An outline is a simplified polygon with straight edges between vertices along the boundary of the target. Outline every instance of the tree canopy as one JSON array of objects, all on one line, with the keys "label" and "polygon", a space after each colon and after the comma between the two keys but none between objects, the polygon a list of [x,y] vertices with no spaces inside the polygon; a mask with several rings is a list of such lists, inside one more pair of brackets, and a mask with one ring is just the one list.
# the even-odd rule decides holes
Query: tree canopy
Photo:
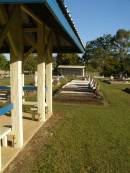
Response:
[{"label": "tree canopy", "polygon": [[58,53],[56,57],[54,58],[53,59],[53,71],[55,75],[59,73],[58,66],[61,65],[78,65],[82,64],[82,61],[80,56],[77,55],[79,54],[73,53]]},{"label": "tree canopy", "polygon": [[119,59],[121,60],[127,58],[128,54],[130,50],[130,31],[127,31],[123,29],[119,29],[121,30],[118,30],[115,36],[113,37],[113,41],[115,46],[115,50],[117,54]]},{"label": "tree canopy", "polygon": [[57,65],[76,65],[81,63],[80,57],[75,53],[60,53],[58,54],[57,55],[56,59]]},{"label": "tree canopy", "polygon": [[37,69],[37,62],[38,64],[37,59],[37,55],[35,54],[30,54],[26,60],[24,61],[23,66],[24,64],[24,69],[25,71],[29,71],[30,73],[34,74]]},{"label": "tree canopy", "polygon": [[2,54],[0,54],[0,70],[9,70],[9,62],[6,57]]},{"label": "tree canopy", "polygon": [[124,73],[130,74],[129,67],[130,69],[130,66],[128,62],[130,61],[130,31],[127,31],[123,29],[119,29],[115,35],[113,37],[111,34],[107,34],[100,37],[92,41],[86,43],[86,51],[84,55],[83,56],[83,61],[86,65],[90,66],[94,69],[95,69],[101,73],[107,75],[115,74]]}]

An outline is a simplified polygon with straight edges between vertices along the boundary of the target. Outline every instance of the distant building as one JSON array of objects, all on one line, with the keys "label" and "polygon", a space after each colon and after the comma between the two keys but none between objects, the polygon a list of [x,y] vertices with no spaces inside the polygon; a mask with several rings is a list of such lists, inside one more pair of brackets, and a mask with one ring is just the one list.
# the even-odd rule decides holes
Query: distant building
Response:
[{"label": "distant building", "polygon": [[66,76],[80,76],[84,77],[85,75],[85,66],[71,65],[60,65],[58,68],[61,75]]}]

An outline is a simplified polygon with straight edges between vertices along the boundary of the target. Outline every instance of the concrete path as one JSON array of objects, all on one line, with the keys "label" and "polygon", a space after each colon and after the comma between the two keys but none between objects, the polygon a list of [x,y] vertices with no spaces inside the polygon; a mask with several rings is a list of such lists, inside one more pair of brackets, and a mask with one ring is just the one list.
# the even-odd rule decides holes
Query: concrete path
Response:
[{"label": "concrete path", "polygon": [[95,92],[94,94],[94,90],[91,87],[91,85],[92,81],[88,80],[72,80],[72,81],[67,83],[67,84],[63,86],[61,90],[54,96],[54,100],[56,101],[65,102],[85,102],[90,103],[95,102],[93,103],[97,102],[97,98]]},{"label": "concrete path", "polygon": [[[36,121],[32,121],[32,119],[31,114],[25,113],[23,115],[23,120],[24,136],[24,147],[27,143],[33,136],[38,130],[41,126],[42,124],[40,122]],[[9,147],[2,147],[2,166],[4,170],[9,164],[17,155],[20,151],[20,149],[13,148],[12,146],[7,146]],[[0,127],[7,126],[11,126],[11,117],[9,116],[2,116],[4,117],[0,117]]]},{"label": "concrete path", "polygon": [[82,94],[86,94],[84,95],[88,94],[92,94],[92,92],[90,92],[90,85],[89,87],[90,82],[86,80],[72,80],[72,81],[63,86],[61,91],[59,92],[62,94],[76,94],[74,95]]}]

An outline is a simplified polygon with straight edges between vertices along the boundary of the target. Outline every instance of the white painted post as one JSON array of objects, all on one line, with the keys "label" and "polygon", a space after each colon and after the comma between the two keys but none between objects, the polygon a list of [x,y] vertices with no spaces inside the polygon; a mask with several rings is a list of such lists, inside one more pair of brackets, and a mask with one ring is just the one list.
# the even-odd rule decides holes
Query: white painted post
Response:
[{"label": "white painted post", "polygon": [[7,136],[4,136],[2,140],[3,146],[6,147],[7,147]]},{"label": "white painted post", "polygon": [[[23,146],[23,128],[22,111],[22,74],[22,61],[20,60],[16,60],[18,61],[11,62],[10,67],[10,75],[11,91],[11,103],[13,103],[14,107],[11,113],[12,123],[12,130],[15,136],[15,147],[19,148]],[[13,56],[12,59],[13,61]]]},{"label": "white painted post", "polygon": [[89,74],[89,80],[88,78],[89,84],[91,82],[91,78]]},{"label": "white painted post", "polygon": [[[58,82],[57,81],[57,85],[60,85],[60,76],[58,74],[57,78]],[[53,83],[53,82],[52,81],[52,83]]]},{"label": "white painted post", "polygon": [[37,87],[37,70],[35,73],[35,78],[34,76],[35,80],[34,78],[35,82],[35,86]]},{"label": "white painted post", "polygon": [[2,155],[1,148],[1,139],[0,141],[0,172],[2,169],[2,158],[1,153]]},{"label": "white painted post", "polygon": [[37,89],[38,105],[38,112],[40,116],[39,119],[40,117],[39,121],[41,122],[45,122],[46,118],[45,117],[45,62],[40,62],[42,63],[39,63],[37,67],[38,83]]},{"label": "white painted post", "polygon": [[23,87],[24,87],[25,84],[24,79],[24,73],[22,73],[22,93],[23,99],[22,99],[24,103],[25,100],[24,96],[25,96]]},{"label": "white painted post", "polygon": [[85,75],[85,69],[83,67],[83,78]]},{"label": "white painted post", "polygon": [[42,25],[38,25],[37,40],[37,49],[38,57],[37,74],[37,93],[38,107],[38,111],[40,118],[39,116],[39,121],[43,123],[44,122],[46,121],[45,112],[45,105],[46,107],[45,100],[45,39],[46,37],[45,26],[44,24]]},{"label": "white painted post", "polygon": [[48,108],[48,113],[49,117],[53,114],[52,105],[52,62],[48,62],[50,63],[46,64],[46,89],[47,87],[46,92],[46,101]]}]

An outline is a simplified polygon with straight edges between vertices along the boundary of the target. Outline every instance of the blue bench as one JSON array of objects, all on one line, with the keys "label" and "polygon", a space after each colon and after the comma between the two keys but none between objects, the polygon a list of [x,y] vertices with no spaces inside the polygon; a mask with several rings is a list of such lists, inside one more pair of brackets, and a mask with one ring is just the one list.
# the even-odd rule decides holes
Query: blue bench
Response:
[{"label": "blue bench", "polygon": [[[37,91],[37,87],[32,85],[27,85],[23,87],[23,90],[26,91]],[[10,91],[10,86],[0,86],[0,91]],[[46,92],[48,90],[47,86],[46,88],[45,86]]]},{"label": "blue bench", "polygon": [[[23,87],[23,90],[26,91],[37,91],[37,87],[36,87],[32,85],[27,85]],[[10,86],[0,86],[0,91],[10,91]]]},{"label": "blue bench", "polygon": [[36,87],[32,85],[27,85],[23,87],[24,92],[25,91],[29,91],[34,92],[32,91],[37,91],[37,87]]},{"label": "blue bench", "polygon": [[5,106],[1,108],[0,109],[0,116],[2,116],[9,112],[11,112],[11,111],[13,108],[13,104],[9,104]]},{"label": "blue bench", "polygon": [[9,91],[10,89],[10,87],[8,86],[0,86],[0,91]]}]

